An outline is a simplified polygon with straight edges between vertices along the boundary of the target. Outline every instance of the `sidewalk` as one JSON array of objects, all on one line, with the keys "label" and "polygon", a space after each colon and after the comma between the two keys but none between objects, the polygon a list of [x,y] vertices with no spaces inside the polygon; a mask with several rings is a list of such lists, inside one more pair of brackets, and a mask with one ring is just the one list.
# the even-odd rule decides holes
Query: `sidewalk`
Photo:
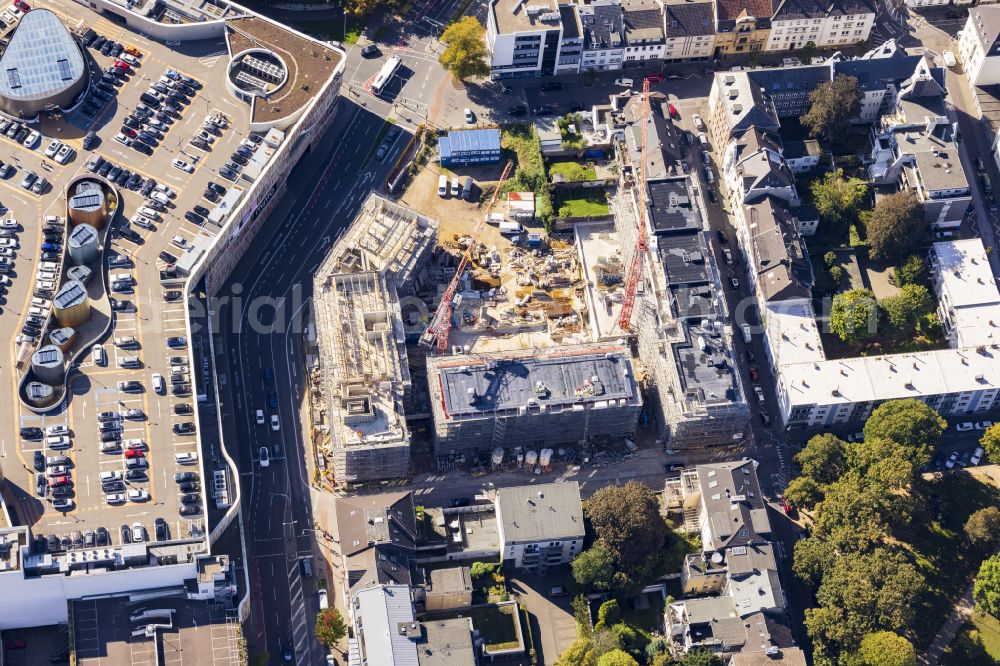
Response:
[{"label": "sidewalk", "polygon": [[918,656],[918,663],[922,666],[934,666],[939,663],[941,657],[967,621],[971,620],[974,604],[972,596],[973,584],[970,584],[962,596],[953,607],[951,613],[934,638],[927,651]]}]

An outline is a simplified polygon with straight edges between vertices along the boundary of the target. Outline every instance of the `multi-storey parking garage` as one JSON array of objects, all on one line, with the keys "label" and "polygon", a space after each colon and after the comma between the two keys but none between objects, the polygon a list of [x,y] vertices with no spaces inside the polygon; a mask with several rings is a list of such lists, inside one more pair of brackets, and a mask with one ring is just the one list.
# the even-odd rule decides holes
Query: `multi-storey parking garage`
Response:
[{"label": "multi-storey parking garage", "polygon": [[[217,437],[202,439],[202,431],[217,431],[218,418],[211,374],[211,353],[198,291],[215,270],[224,278],[285,188],[284,177],[313,140],[296,140],[302,124],[321,131],[331,119],[344,53],[229,5],[223,19],[174,24],[113,5],[113,10],[139,29],[129,29],[86,6],[43,3],[19,17],[23,30],[37,13],[73,30],[72,41],[84,58],[83,93],[75,105],[51,100],[34,124],[24,124],[17,115],[0,116],[0,200],[7,209],[0,227],[0,288],[6,292],[0,313],[0,337],[12,340],[5,378],[13,397],[0,412],[0,453],[7,482],[17,489],[0,520],[28,525],[39,550],[77,560],[88,547],[129,548],[125,561],[145,565],[134,544],[187,544],[174,561],[193,558],[230,523],[238,496],[231,469]],[[230,56],[245,51],[247,41],[280,55],[290,72],[268,90],[267,98],[234,96],[227,86]],[[23,622],[55,622],[65,615],[65,603],[45,615],[45,593],[10,608],[24,620],[0,616],[0,628]],[[176,38],[158,42],[144,36],[177,25]],[[149,585],[162,585],[163,576],[150,576]]]}]

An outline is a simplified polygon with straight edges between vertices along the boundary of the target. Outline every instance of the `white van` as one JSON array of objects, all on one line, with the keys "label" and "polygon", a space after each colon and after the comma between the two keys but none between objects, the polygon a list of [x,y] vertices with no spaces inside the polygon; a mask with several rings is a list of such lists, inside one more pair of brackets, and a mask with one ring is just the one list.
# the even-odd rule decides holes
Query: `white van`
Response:
[{"label": "white van", "polygon": [[158,393],[163,393],[165,389],[164,379],[160,373],[153,373],[152,378],[154,390]]},{"label": "white van", "polygon": [[36,291],[51,291],[54,289],[55,285],[53,281],[45,280],[36,280]]},{"label": "white van", "polygon": [[67,449],[71,446],[71,441],[69,437],[65,435],[55,436],[46,438],[46,446],[54,450]]},{"label": "white van", "polygon": [[504,221],[499,224],[499,230],[501,234],[508,234],[513,235],[522,233],[525,229],[520,224],[516,222]]},{"label": "white van", "polygon": [[446,175],[440,175],[438,183],[438,195],[443,198],[447,196],[448,192],[448,179]]},{"label": "white van", "polygon": [[51,272],[56,272],[59,268],[59,263],[46,261],[39,264],[39,270]]},{"label": "white van", "polygon": [[741,327],[742,335],[745,343],[750,343],[752,339],[750,326],[747,324],[743,324]]},{"label": "white van", "polygon": [[41,280],[45,280],[54,281],[58,275],[53,271],[39,270],[36,274],[36,279]]},{"label": "white van", "polygon": [[183,453],[175,453],[175,463],[183,465],[188,465],[197,463],[198,457],[196,453],[192,452],[187,452]]},{"label": "white van", "polygon": [[95,344],[92,349],[95,364],[100,366],[104,366],[107,360],[105,350],[102,344]]}]

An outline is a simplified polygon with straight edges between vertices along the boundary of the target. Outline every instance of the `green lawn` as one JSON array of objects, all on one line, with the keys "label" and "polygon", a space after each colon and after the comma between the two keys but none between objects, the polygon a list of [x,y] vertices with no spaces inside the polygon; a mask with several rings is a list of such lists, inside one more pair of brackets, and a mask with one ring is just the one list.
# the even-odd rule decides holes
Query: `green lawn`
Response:
[{"label": "green lawn", "polygon": [[941,660],[941,666],[984,666],[1000,664],[1000,622],[994,617],[976,612],[972,624],[967,624],[959,634]]},{"label": "green lawn", "polygon": [[567,182],[576,182],[591,181],[596,179],[596,171],[593,167],[574,161],[558,161],[550,164],[549,169],[550,176],[558,174],[562,176]]},{"label": "green lawn", "polygon": [[520,634],[519,619],[513,616],[514,604],[509,604],[501,607],[493,606],[474,608],[468,612],[475,629],[479,631],[488,649],[495,650],[509,649],[517,646]]},{"label": "green lawn", "polygon": [[605,216],[609,214],[609,208],[604,190],[600,188],[591,188],[586,190],[576,190],[567,193],[560,197],[559,206],[559,217],[574,217]]}]

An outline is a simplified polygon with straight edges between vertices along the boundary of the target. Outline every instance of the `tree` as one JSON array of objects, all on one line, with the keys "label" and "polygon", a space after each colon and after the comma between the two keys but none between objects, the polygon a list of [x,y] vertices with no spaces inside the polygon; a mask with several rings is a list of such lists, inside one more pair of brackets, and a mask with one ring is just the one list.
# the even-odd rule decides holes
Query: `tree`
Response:
[{"label": "tree", "polygon": [[834,296],[831,308],[829,324],[831,332],[838,336],[842,340],[849,343],[854,343],[873,336],[877,333],[878,319],[878,306],[873,293],[866,289],[853,289]]},{"label": "tree", "polygon": [[485,32],[482,26],[474,17],[466,16],[452,24],[441,34],[441,42],[447,46],[438,59],[440,64],[462,81],[472,76],[487,76],[490,72],[490,67],[488,63],[488,53],[485,40]]},{"label": "tree", "polygon": [[930,277],[927,261],[920,254],[914,254],[909,256],[906,260],[892,271],[889,278],[890,283],[897,287],[901,288],[909,284],[927,285]]},{"label": "tree", "polygon": [[601,604],[598,610],[598,621],[594,627],[596,631],[607,628],[616,623],[620,616],[620,607],[616,599],[612,599]]},{"label": "tree", "polygon": [[683,666],[724,666],[724,662],[719,656],[704,648],[697,648],[687,652],[682,661]]},{"label": "tree", "polygon": [[860,113],[862,95],[857,77],[839,75],[830,82],[822,83],[810,94],[810,110],[800,118],[801,123],[809,129],[812,136],[821,137],[827,140],[836,140],[849,128],[852,122]]},{"label": "tree", "polygon": [[964,535],[968,543],[975,548],[984,550],[995,544],[1000,536],[1000,509],[994,506],[989,506],[974,512],[968,519],[963,528]]},{"label": "tree", "polygon": [[866,666],[916,666],[916,654],[913,645],[905,638],[889,631],[880,631],[866,636],[861,640],[860,656]]},{"label": "tree", "polygon": [[808,510],[812,510],[819,501],[823,500],[823,488],[814,480],[808,476],[799,476],[790,482],[784,492],[784,496],[792,505]]},{"label": "tree", "polygon": [[333,647],[347,635],[347,627],[339,611],[334,608],[321,609],[316,618],[314,632],[318,641],[322,644],[328,647]]},{"label": "tree", "polygon": [[1000,618],[1000,555],[994,555],[982,563],[975,581],[973,589],[973,598],[980,609],[996,618]]},{"label": "tree", "polygon": [[911,189],[907,189],[881,198],[865,217],[865,222],[868,241],[871,245],[871,254],[873,258],[890,260],[909,255],[923,243],[925,227],[922,206]]},{"label": "tree", "polygon": [[819,584],[823,576],[832,566],[836,555],[830,542],[814,536],[809,536],[796,542],[794,547],[793,566],[793,573],[800,579],[814,586]]},{"label": "tree", "polygon": [[594,632],[591,624],[590,607],[588,601],[584,594],[578,594],[572,601],[572,606],[577,627],[578,636],[584,638],[588,637]]},{"label": "tree", "polygon": [[913,332],[921,318],[934,311],[935,300],[925,285],[907,284],[901,288],[898,294],[886,298],[881,301],[880,305],[891,328],[898,334],[907,335]]},{"label": "tree", "polygon": [[619,648],[611,651],[601,656],[597,662],[597,666],[639,666],[638,662],[630,655],[626,652]]},{"label": "tree", "polygon": [[[815,205],[824,224],[843,232],[848,224],[855,222],[868,192],[868,185],[864,180],[854,177],[845,178],[842,169],[831,172],[827,172],[821,180],[814,180],[810,186]],[[831,266],[834,261],[828,261],[827,266]],[[837,256],[832,252],[827,252],[832,255]]]},{"label": "tree", "polygon": [[611,627],[611,631],[616,637],[623,650],[634,656],[642,657],[646,647],[650,640],[647,636],[639,632],[631,626],[623,622],[618,622]]},{"label": "tree", "polygon": [[556,666],[596,666],[597,662],[597,658],[594,652],[594,642],[589,638],[578,638],[563,652],[555,662]]},{"label": "tree", "polygon": [[571,564],[574,580],[584,588],[604,591],[612,589],[614,582],[614,562],[611,554],[603,544],[597,543],[590,548],[583,551],[575,557]]},{"label": "tree", "polygon": [[381,7],[394,6],[396,3],[392,0],[347,0],[344,6],[347,13],[354,16],[364,16]]},{"label": "tree", "polygon": [[917,468],[924,466],[930,459],[931,450],[937,443],[941,435],[947,427],[947,422],[939,416],[936,411],[921,401],[914,399],[905,399],[886,402],[874,410],[864,426],[865,440],[887,440],[895,442],[906,448],[908,460]]},{"label": "tree", "polygon": [[493,573],[499,566],[495,563],[489,563],[477,561],[472,564],[470,568],[470,574],[473,579],[478,579]]},{"label": "tree", "polygon": [[615,563],[616,579],[623,586],[635,586],[644,584],[644,578],[651,576],[664,551],[664,544],[669,534],[668,528],[660,513],[659,501],[651,489],[642,483],[630,480],[625,486],[606,486],[595,493],[588,502],[587,511],[597,537],[597,542],[607,549]]},{"label": "tree", "polygon": [[814,532],[816,536],[827,540],[840,552],[867,552],[883,540],[891,525],[908,523],[911,513],[907,505],[911,500],[878,483],[874,483],[852,470],[838,481],[826,487],[823,501],[815,509],[816,519]]},{"label": "tree", "polygon": [[828,484],[838,479],[847,470],[846,448],[847,444],[836,436],[828,433],[815,435],[809,440],[804,448],[795,455],[795,459],[804,475],[810,477],[820,484]]},{"label": "tree", "polygon": [[1000,423],[997,423],[986,430],[980,440],[980,443],[988,459],[992,462],[1000,462]]},{"label": "tree", "polygon": [[867,440],[862,444],[857,444],[848,448],[848,462],[851,470],[862,476],[866,482],[890,490],[903,490],[910,486],[914,478],[914,467],[904,446],[894,441],[882,439]]}]

